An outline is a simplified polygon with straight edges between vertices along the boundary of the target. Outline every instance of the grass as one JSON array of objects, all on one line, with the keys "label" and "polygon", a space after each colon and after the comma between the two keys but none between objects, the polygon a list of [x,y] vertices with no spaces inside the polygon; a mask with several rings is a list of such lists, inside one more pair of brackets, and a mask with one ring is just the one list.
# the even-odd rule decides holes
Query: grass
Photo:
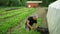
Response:
[{"label": "grass", "polygon": [[[21,22],[19,21],[21,21],[27,17],[27,16],[36,11],[36,9],[34,8],[22,8],[18,10],[14,10],[7,12],[9,11],[5,11],[5,9],[3,7],[0,12],[0,34],[5,34],[9,28],[11,28],[15,26]],[[2,10],[3,8],[4,10]],[[1,15],[2,14],[4,15]]]}]

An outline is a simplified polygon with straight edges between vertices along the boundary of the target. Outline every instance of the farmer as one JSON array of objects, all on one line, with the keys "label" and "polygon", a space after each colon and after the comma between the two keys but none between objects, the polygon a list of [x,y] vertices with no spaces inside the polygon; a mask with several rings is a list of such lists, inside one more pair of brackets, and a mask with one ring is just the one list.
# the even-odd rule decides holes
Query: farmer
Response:
[{"label": "farmer", "polygon": [[34,23],[37,29],[37,20],[38,16],[36,15],[28,17],[27,21],[26,22],[26,29],[31,30],[35,29],[34,28],[33,25]]}]

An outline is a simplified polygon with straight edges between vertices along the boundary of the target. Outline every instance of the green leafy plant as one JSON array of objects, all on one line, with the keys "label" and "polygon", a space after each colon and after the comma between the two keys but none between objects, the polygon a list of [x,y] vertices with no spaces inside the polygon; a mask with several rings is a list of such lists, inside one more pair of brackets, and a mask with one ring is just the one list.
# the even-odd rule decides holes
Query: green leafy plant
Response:
[{"label": "green leafy plant", "polygon": [[[10,13],[9,12],[6,14],[6,16],[3,15],[3,17],[1,16],[0,18],[2,17],[2,19],[4,20],[4,18],[6,18],[5,20],[7,21],[2,21],[0,24],[1,27],[0,27],[0,34],[5,34],[7,32],[7,30],[13,27],[20,23],[24,19],[29,15],[37,10],[35,8],[25,8],[24,9],[22,8],[22,10],[13,10],[13,11],[18,11],[16,13],[15,12],[12,12]],[[14,17],[13,15],[15,15]],[[11,18],[10,16],[12,16]],[[8,17],[7,19],[6,17]],[[5,11],[5,12],[7,12]],[[16,15],[16,14],[18,14]],[[3,13],[4,14],[4,13]],[[12,14],[11,13],[12,13]],[[7,16],[8,15],[8,16]],[[1,19],[0,20],[1,20]]]}]

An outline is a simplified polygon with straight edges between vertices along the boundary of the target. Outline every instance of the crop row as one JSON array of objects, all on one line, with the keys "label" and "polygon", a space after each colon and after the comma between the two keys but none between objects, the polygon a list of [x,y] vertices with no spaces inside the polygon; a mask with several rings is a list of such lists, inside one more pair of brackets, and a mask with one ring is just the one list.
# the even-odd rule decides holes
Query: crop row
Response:
[{"label": "crop row", "polygon": [[[18,10],[17,12],[17,10],[6,12],[5,10],[5,15],[3,12],[2,14],[4,15],[0,16],[1,20],[3,18],[5,18],[16,15],[17,14],[25,12],[26,10],[27,9],[23,9],[23,12],[22,10]],[[29,10],[27,10],[27,11],[28,11]],[[10,14],[10,12],[11,12],[11,13]],[[1,13],[0,12],[0,14],[1,14]],[[24,11],[24,10],[25,10],[25,11]]]},{"label": "crop row", "polygon": [[[35,30],[33,31],[29,31],[25,29],[25,22],[23,22],[20,27],[12,31],[11,34],[41,34]],[[38,18],[37,21],[38,26],[41,26],[42,22],[42,19],[40,18]]]},{"label": "crop row", "polygon": [[[0,24],[1,28],[0,26],[0,34],[5,34],[8,29],[17,25],[18,23],[19,25],[19,21],[20,22],[24,19],[29,15],[35,11],[35,9],[31,9],[30,11],[28,8],[29,11],[26,10],[26,11],[22,13],[11,18],[8,18],[6,22]],[[22,11],[23,11],[23,10],[22,9]]]}]

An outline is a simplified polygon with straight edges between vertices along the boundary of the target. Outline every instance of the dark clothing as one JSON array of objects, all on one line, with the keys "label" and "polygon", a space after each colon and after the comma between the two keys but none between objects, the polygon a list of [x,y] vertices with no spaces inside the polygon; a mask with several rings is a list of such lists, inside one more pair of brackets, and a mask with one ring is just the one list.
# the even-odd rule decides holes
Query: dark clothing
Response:
[{"label": "dark clothing", "polygon": [[[29,17],[28,19],[30,22],[29,23],[31,26],[35,23],[37,23],[37,20],[34,20],[33,17]],[[27,23],[26,22],[26,24],[27,24]]]}]

